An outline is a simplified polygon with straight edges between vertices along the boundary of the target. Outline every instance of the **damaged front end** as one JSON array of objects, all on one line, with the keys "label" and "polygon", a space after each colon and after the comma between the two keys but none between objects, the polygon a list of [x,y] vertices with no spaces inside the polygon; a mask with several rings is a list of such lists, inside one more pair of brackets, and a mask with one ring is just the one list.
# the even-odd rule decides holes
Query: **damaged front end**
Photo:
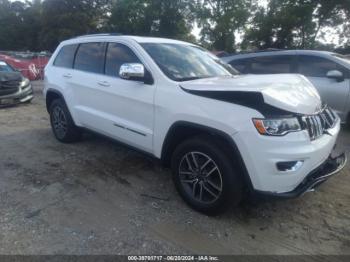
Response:
[{"label": "damaged front end", "polygon": [[33,90],[30,81],[22,76],[19,72],[0,72],[0,107],[10,106],[21,103],[30,102],[33,98]]}]

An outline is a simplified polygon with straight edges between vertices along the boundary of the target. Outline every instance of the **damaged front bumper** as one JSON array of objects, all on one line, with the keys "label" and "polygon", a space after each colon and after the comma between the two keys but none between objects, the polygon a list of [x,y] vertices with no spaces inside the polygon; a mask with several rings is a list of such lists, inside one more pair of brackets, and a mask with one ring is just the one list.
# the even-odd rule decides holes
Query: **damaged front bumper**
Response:
[{"label": "damaged front bumper", "polygon": [[288,192],[280,193],[257,191],[259,195],[269,196],[281,198],[295,198],[300,196],[308,192],[312,192],[317,187],[327,180],[331,177],[339,173],[345,166],[347,162],[347,157],[345,153],[343,153],[336,157],[329,156],[329,158],[319,166],[307,175],[303,181],[292,191]]},{"label": "damaged front bumper", "polygon": [[20,88],[18,92],[9,95],[1,96],[0,97],[0,107],[3,107],[10,106],[31,101],[33,98],[33,89],[30,83],[27,87],[21,88]]}]

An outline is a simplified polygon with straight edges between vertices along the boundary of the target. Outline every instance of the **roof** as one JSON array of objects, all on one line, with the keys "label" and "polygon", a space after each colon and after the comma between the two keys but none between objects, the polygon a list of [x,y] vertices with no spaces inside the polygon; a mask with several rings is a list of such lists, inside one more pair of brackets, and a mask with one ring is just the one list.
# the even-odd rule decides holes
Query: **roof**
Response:
[{"label": "roof", "polygon": [[180,44],[193,45],[190,43],[178,40],[171,39],[165,38],[152,37],[134,36],[129,35],[111,34],[94,34],[90,35],[85,35],[76,37],[63,42],[75,42],[95,40],[99,40],[99,41],[103,40],[107,41],[116,40],[132,40],[139,43],[165,43]]},{"label": "roof", "polygon": [[130,38],[139,43],[166,43],[183,44],[190,44],[190,43],[178,40],[170,39],[166,38],[150,37],[131,36],[130,36],[121,36],[123,37]]},{"label": "roof", "polygon": [[334,54],[334,53],[326,51],[312,50],[274,50],[272,51],[261,51],[248,53],[244,53],[233,55],[227,57],[221,58],[225,61],[229,61],[237,59],[247,58],[258,57],[268,56],[279,55],[296,55],[300,54],[307,55],[324,56],[328,56]]}]

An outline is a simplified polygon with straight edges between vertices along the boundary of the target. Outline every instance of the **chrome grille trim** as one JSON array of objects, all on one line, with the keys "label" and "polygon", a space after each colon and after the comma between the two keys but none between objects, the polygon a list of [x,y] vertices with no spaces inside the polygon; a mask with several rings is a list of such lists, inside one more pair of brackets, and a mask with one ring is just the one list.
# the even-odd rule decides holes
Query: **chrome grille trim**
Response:
[{"label": "chrome grille trim", "polygon": [[336,123],[338,118],[336,114],[329,107],[325,107],[319,114],[303,116],[302,118],[302,122],[304,126],[304,128],[308,131],[311,140],[315,140],[320,137],[329,129],[334,127]]}]

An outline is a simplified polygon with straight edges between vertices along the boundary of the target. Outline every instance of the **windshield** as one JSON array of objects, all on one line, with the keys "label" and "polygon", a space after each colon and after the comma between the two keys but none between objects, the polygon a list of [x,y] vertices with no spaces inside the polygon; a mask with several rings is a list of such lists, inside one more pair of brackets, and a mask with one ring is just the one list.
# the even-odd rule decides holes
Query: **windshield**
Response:
[{"label": "windshield", "polygon": [[2,61],[0,61],[0,72],[13,72],[15,71],[11,66],[6,63]]},{"label": "windshield", "polygon": [[204,49],[194,46],[182,44],[156,43],[143,43],[141,45],[157,64],[166,76],[175,81],[185,81],[197,79],[224,76],[231,76],[239,73],[229,65],[224,63],[219,59]]}]

